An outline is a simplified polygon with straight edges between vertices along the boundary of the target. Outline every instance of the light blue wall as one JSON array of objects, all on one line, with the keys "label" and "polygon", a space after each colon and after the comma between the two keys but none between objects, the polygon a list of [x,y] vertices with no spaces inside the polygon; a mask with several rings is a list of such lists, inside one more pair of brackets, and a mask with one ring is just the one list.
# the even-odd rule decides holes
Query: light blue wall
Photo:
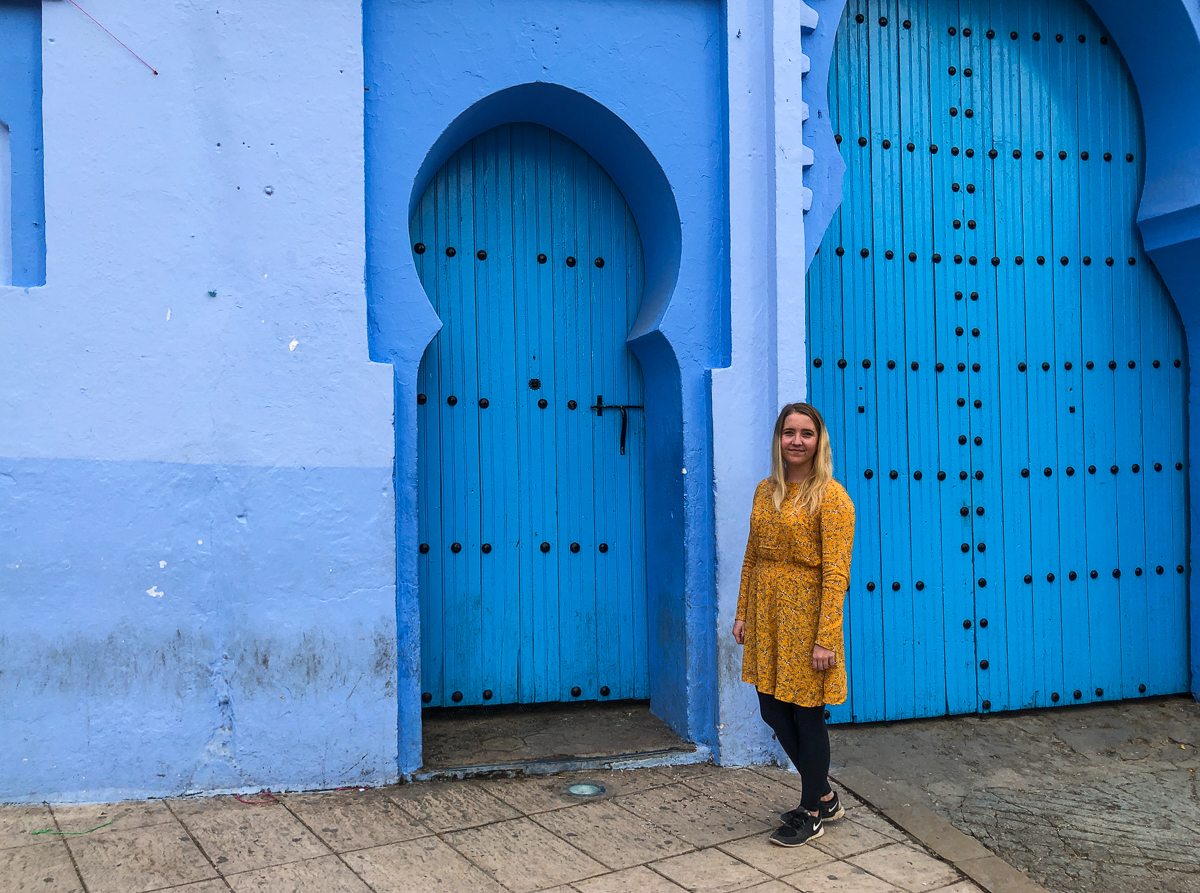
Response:
[{"label": "light blue wall", "polygon": [[401,627],[400,726],[402,772],[419,766],[418,613],[416,607],[416,371],[423,351],[439,325],[417,277],[408,237],[408,211],[440,164],[466,140],[504,121],[533,121],[560,131],[592,154],[620,186],[638,222],[647,257],[647,297],[631,341],[647,380],[647,492],[652,708],[681,734],[702,743],[712,743],[715,721],[711,440],[708,370],[721,363],[726,352],[727,249],[722,9],[715,0],[645,3],[638,0],[590,0],[438,3],[367,0],[365,7],[368,287],[372,357],[395,364],[397,400],[398,566]]},{"label": "light blue wall", "polygon": [[352,4],[265,2],[127,5],[99,0],[86,6],[159,70],[157,78],[69,3],[44,3],[41,41],[48,283],[39,289],[0,288],[0,800],[105,800],[197,790],[327,787],[397,778],[396,617],[391,368],[369,361],[365,328],[361,16]]},{"label": "light blue wall", "polygon": [[45,283],[45,225],[42,158],[41,0],[0,0],[0,99],[0,123],[8,127],[11,158],[11,279],[8,270],[0,270],[0,282],[9,282],[18,286],[37,286]]}]

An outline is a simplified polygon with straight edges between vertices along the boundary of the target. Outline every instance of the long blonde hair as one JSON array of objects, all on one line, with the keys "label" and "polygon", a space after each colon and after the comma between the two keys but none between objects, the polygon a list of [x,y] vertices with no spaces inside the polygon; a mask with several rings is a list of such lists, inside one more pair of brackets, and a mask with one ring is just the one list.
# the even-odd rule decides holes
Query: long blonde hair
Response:
[{"label": "long blonde hair", "polygon": [[772,461],[772,479],[774,483],[773,501],[777,510],[781,510],[786,493],[787,483],[787,471],[781,448],[781,439],[787,417],[793,414],[800,414],[811,419],[816,429],[817,439],[816,452],[808,478],[799,484],[793,503],[804,507],[809,516],[817,512],[833,477],[833,464],[827,429],[822,416],[812,405],[805,403],[789,403],[782,408],[775,425],[771,451]]}]

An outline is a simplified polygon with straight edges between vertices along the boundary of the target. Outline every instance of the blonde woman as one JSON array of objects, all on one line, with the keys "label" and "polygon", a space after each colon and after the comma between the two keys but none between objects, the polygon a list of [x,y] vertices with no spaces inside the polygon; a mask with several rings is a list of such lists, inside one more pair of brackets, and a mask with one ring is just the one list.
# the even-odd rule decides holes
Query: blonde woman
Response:
[{"label": "blonde woman", "polygon": [[847,694],[842,623],[844,598],[849,579],[855,516],[852,502],[842,485],[833,479],[829,436],[820,413],[808,403],[785,404],[776,422],[772,446],[772,476],[757,485],[733,634],[737,643],[744,646],[742,680],[757,687],[761,715],[802,776],[801,806],[782,815],[784,824],[769,837],[773,844],[796,847],[823,834],[822,822],[839,819],[845,813],[828,781],[830,746],[824,715],[825,705],[843,703]]}]

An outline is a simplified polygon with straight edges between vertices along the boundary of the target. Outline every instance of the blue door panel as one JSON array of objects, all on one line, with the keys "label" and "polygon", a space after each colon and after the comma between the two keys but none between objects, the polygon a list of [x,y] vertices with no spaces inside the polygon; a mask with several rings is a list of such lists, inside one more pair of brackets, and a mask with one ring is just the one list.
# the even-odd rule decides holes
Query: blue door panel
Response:
[{"label": "blue door panel", "polygon": [[812,400],[828,414],[841,476],[859,510],[855,557],[846,615],[851,700],[830,712],[835,721],[861,721],[1084,702],[1186,690],[1186,356],[1183,332],[1170,298],[1144,252],[1134,223],[1142,176],[1141,116],[1131,79],[1112,40],[1085,3],[1043,0],[849,0],[831,64],[830,114],[847,167],[843,201],[808,272],[808,327]]},{"label": "blue door panel", "polygon": [[642,375],[624,341],[640,308],[644,273],[640,239],[623,197],[597,163],[574,143],[541,126],[503,125],[472,140],[447,162],[425,192],[410,222],[415,263],[444,326],[427,350],[419,374],[422,702],[431,706],[648,697],[644,538]]}]

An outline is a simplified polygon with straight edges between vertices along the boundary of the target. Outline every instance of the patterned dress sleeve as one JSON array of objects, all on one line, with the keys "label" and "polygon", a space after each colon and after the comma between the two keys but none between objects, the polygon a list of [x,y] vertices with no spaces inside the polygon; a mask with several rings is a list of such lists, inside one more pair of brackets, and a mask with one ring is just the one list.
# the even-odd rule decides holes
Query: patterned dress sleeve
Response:
[{"label": "patterned dress sleeve", "polygon": [[822,554],[821,558],[822,574],[821,603],[816,642],[824,647],[829,643],[842,642],[841,635],[845,594],[848,588],[852,554],[855,517],[854,506],[842,487],[836,482],[830,485],[830,489],[820,508]]}]

